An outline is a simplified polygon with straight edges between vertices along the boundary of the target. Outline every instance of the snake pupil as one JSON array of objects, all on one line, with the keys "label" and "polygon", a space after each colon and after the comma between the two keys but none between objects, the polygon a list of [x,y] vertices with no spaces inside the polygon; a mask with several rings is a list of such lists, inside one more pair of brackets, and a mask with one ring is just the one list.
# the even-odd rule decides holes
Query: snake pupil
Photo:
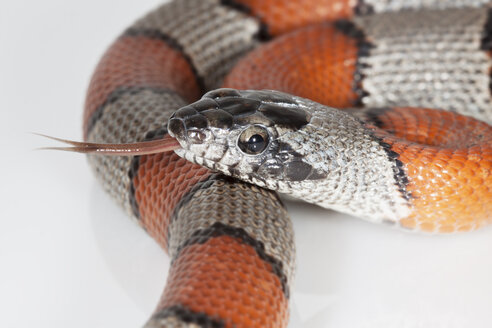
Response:
[{"label": "snake pupil", "polygon": [[266,143],[264,139],[261,135],[257,134],[256,134],[252,136],[251,136],[248,141],[247,143],[247,147],[250,152],[254,153],[258,153],[262,151],[265,147],[265,143]]},{"label": "snake pupil", "polygon": [[262,152],[267,148],[269,141],[269,135],[266,129],[260,126],[255,125],[249,127],[242,132],[240,136],[238,141],[238,145],[242,152],[252,155],[260,154]]}]

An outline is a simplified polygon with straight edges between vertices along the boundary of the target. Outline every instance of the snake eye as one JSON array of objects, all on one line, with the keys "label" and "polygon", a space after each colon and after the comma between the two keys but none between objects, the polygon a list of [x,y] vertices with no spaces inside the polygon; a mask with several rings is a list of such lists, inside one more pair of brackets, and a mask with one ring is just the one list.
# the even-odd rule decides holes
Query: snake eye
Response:
[{"label": "snake eye", "polygon": [[240,135],[238,141],[238,145],[241,151],[247,154],[254,155],[259,154],[264,151],[267,147],[269,143],[270,138],[268,132],[264,127],[254,125],[245,129]]}]

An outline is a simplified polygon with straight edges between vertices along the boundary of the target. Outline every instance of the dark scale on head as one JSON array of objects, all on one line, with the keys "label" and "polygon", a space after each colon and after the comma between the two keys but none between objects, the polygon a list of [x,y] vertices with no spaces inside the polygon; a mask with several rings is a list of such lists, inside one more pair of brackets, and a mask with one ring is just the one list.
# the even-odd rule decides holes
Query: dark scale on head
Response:
[{"label": "dark scale on head", "polygon": [[301,181],[306,180],[311,173],[312,171],[312,166],[302,161],[292,161],[285,166],[285,175],[288,180],[293,181]]},{"label": "dark scale on head", "polygon": [[207,110],[200,113],[209,121],[210,125],[211,126],[219,128],[228,128],[232,127],[233,123],[233,117],[231,114],[219,109],[215,109],[217,110]]},{"label": "dark scale on head", "polygon": [[308,116],[306,112],[302,110],[297,109],[293,109],[279,106],[279,105],[267,103],[263,103],[258,110],[269,119],[278,125],[285,126],[291,126],[296,129],[300,129],[301,128],[308,123]]},{"label": "dark scale on head", "polygon": [[183,138],[185,137],[186,129],[184,123],[181,119],[177,118],[173,118],[173,116],[172,116],[168,124],[168,129],[172,134],[175,137],[179,138]]},{"label": "dark scale on head", "polygon": [[298,182],[300,181],[313,180],[317,180],[326,178],[326,173],[315,168],[310,164],[304,161],[303,160],[303,155],[295,151],[287,143],[275,141],[273,144],[274,151],[272,152],[274,156],[263,163],[258,168],[258,170],[252,170],[258,174],[254,176],[255,178],[268,177],[273,177],[278,180]]},{"label": "dark scale on head", "polygon": [[207,98],[216,99],[226,97],[241,97],[241,93],[238,90],[226,88],[220,88],[222,89],[218,89],[210,91],[203,95],[203,98]]},{"label": "dark scale on head", "polygon": [[202,115],[198,114],[185,118],[185,125],[187,128],[202,129],[206,128],[208,125],[207,119]]},{"label": "dark scale on head", "polygon": [[190,105],[191,106],[198,112],[202,112],[202,111],[218,109],[220,107],[219,106],[215,100],[207,98],[203,98],[198,101]]},{"label": "dark scale on head", "polygon": [[[199,102],[189,105],[200,112],[210,109],[221,110],[231,115],[235,124],[262,124],[266,126],[270,126],[274,124],[285,127],[286,126],[298,129],[307,124],[309,120],[309,116],[307,112],[299,108],[293,108],[288,106],[297,104],[294,98],[287,94],[281,92],[261,91],[253,91],[249,90],[241,91],[232,89],[223,88],[207,92]],[[218,116],[212,114],[208,114],[216,120]],[[210,126],[215,126],[212,122]]]},{"label": "dark scale on head", "polygon": [[234,116],[247,116],[252,115],[256,113],[261,103],[260,101],[245,98],[231,97],[226,97],[224,98],[220,98],[216,99],[220,109],[224,110]]},{"label": "dark scale on head", "polygon": [[296,104],[295,100],[293,100],[293,98],[286,94],[281,92],[273,92],[265,90],[261,90],[257,91],[244,91],[244,97],[257,100],[264,102],[273,103]]},{"label": "dark scale on head", "polygon": [[199,113],[191,106],[187,106],[181,108],[174,113],[172,117],[175,118],[185,118]]}]

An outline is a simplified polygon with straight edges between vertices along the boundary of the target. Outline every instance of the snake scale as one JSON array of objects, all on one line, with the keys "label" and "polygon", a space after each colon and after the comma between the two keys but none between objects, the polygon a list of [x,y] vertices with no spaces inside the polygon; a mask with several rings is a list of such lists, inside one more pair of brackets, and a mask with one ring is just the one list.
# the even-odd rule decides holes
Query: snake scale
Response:
[{"label": "snake scale", "polygon": [[[90,164],[109,194],[166,250],[172,262],[163,296],[145,327],[286,327],[288,323],[288,302],[296,264],[292,225],[278,194],[262,187],[283,191],[321,205],[406,229],[429,232],[469,231],[492,221],[492,126],[491,81],[492,16],[486,1],[420,0],[297,0],[284,2],[269,0],[176,0],[159,7],[132,25],[112,44],[98,64],[88,90],[84,114],[84,137],[87,142],[119,144],[163,139],[169,131],[181,142],[182,150],[135,156],[111,156],[89,155]],[[273,89],[281,92],[237,91],[246,89]],[[362,108],[343,112],[324,105],[340,108]],[[241,182],[218,171],[246,180]],[[424,108],[445,109],[449,112]]]}]

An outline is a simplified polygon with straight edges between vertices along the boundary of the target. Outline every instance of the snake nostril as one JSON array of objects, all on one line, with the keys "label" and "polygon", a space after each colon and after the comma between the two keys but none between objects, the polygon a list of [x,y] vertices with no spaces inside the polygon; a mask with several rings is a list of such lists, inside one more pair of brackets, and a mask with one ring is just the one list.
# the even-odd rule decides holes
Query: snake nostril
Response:
[{"label": "snake nostril", "polygon": [[169,120],[168,127],[168,131],[170,135],[176,138],[184,139],[186,136],[185,131],[186,133],[186,128],[183,121],[181,119],[177,118],[172,118]]},{"label": "snake nostril", "polygon": [[198,130],[193,130],[188,130],[187,133],[187,138],[193,140],[194,143],[199,144],[203,143],[204,142],[206,138],[206,134],[203,132]]}]

